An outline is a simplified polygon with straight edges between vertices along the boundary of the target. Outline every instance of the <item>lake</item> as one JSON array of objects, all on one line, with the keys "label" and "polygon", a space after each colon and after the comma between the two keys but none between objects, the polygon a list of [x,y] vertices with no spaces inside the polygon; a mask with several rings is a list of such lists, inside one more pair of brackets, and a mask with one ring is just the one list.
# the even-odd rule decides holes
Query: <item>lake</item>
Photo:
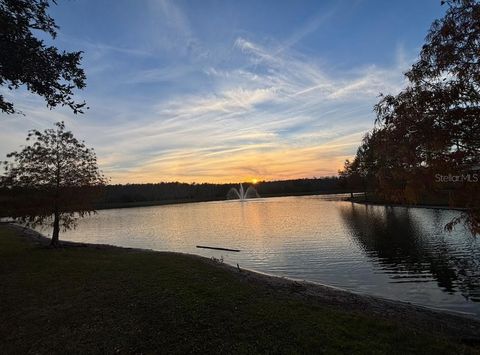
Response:
[{"label": "lake", "polygon": [[[271,274],[316,282],[349,290],[432,307],[468,313],[480,318],[480,241],[459,225],[451,234],[444,231],[443,226],[460,212],[451,210],[377,206],[356,204],[327,196],[308,196],[304,197],[284,197],[238,201],[220,201],[121,209],[103,210],[80,221],[76,229],[62,234],[61,239],[82,242],[101,243],[166,251],[183,252],[224,259],[226,263]],[[234,252],[198,249],[197,245],[241,249],[238,253]]]}]

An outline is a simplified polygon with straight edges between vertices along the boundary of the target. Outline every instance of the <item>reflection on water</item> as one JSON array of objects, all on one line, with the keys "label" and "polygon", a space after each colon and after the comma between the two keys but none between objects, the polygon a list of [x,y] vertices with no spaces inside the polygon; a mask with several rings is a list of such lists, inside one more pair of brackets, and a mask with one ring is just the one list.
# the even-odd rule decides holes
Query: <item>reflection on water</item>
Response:
[{"label": "reflection on water", "polygon": [[[389,275],[392,283],[435,282],[441,290],[453,294],[458,291],[467,299],[476,302],[480,302],[480,259],[478,244],[475,238],[467,234],[462,238],[454,239],[444,233],[443,228],[442,211],[400,208],[353,205],[341,208],[341,214],[352,235],[366,254],[378,264],[383,272]],[[422,222],[428,221],[431,225],[429,229],[422,228]]]},{"label": "reflection on water", "polygon": [[[102,211],[81,221],[77,229],[66,233],[63,239],[193,253],[208,256],[223,257],[226,262],[268,273],[329,284],[347,289],[420,304],[470,313],[480,317],[480,242],[460,227],[449,235],[442,228],[457,212],[443,210],[359,205],[344,201],[331,201],[332,197],[310,196],[257,199],[245,202],[227,201],[109,210]],[[200,249],[196,245],[215,246],[243,250],[238,253]]]}]

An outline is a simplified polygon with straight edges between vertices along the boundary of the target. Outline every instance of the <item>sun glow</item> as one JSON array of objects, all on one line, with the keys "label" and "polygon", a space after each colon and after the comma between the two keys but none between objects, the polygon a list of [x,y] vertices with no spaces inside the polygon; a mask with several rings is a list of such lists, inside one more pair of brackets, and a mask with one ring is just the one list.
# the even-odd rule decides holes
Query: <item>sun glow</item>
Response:
[{"label": "sun glow", "polygon": [[258,183],[258,179],[255,179],[255,178],[251,180],[252,184],[257,184]]}]

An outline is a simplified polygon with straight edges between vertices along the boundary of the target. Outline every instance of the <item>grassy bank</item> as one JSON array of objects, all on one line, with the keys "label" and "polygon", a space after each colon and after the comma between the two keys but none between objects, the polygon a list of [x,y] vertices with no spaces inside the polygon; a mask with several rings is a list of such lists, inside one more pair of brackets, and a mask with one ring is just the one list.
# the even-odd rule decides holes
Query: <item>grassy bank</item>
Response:
[{"label": "grassy bank", "polygon": [[37,244],[9,226],[0,226],[0,353],[110,353],[114,352],[211,353],[359,353],[480,353],[479,349],[461,342],[458,337],[434,330],[427,324],[409,324],[359,311],[345,311],[338,307],[328,306],[312,297],[300,297],[295,287],[277,289],[266,284],[248,281],[238,272],[198,257],[168,253],[149,252],[107,247],[75,246],[53,249]]}]

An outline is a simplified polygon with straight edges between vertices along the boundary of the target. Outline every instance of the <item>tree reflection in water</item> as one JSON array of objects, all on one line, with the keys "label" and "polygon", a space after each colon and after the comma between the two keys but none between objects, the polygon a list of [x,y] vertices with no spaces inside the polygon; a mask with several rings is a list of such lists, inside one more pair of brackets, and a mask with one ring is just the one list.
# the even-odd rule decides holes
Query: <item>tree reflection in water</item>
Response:
[{"label": "tree reflection in water", "polygon": [[422,229],[421,221],[417,218],[422,209],[405,208],[362,205],[353,203],[342,208],[340,213],[354,240],[359,245],[369,258],[372,258],[381,269],[388,274],[394,283],[428,282],[435,280],[443,291],[451,293],[459,292],[466,298],[480,303],[480,245],[475,237],[456,239],[455,235],[446,235],[442,228],[444,222],[440,217],[439,210],[427,210],[433,215],[435,223],[435,233],[425,233]]}]

